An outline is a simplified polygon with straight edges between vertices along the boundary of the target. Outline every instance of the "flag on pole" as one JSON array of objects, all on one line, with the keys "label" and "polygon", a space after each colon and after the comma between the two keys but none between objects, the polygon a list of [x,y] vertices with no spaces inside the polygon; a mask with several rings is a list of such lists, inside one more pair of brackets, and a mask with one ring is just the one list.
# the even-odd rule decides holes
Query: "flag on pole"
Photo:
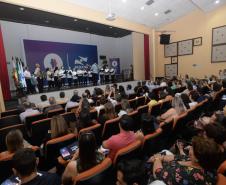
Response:
[{"label": "flag on pole", "polygon": [[23,71],[22,61],[18,59],[18,57],[15,58],[15,61],[13,57],[12,56],[13,64],[13,77],[15,85],[18,88],[24,88],[26,87],[26,83]]},{"label": "flag on pole", "polygon": [[16,68],[16,64],[14,58],[15,57],[12,57],[13,71],[12,73],[14,81],[16,87],[18,87],[19,84],[18,75]]}]

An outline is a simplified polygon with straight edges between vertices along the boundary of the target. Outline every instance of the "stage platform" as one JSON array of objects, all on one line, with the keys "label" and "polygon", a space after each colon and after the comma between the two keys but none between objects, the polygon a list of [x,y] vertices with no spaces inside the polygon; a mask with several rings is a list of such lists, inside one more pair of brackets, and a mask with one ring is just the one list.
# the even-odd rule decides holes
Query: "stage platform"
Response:
[{"label": "stage platform", "polygon": [[[94,88],[97,87],[102,88],[104,90],[106,85],[107,84],[103,85],[93,86],[83,87],[79,88],[67,89],[56,91],[42,93],[30,95],[28,95],[28,97],[31,103],[32,102],[36,104],[41,102],[40,97],[40,96],[44,94],[47,95],[47,98],[54,96],[57,100],[59,97],[59,93],[63,91],[64,93],[65,91],[65,96],[69,98],[70,99],[72,97],[73,93],[74,90],[78,90],[79,94],[79,96],[81,96],[83,92],[87,89],[92,93]],[[126,90],[127,85],[130,84],[132,85],[132,89],[136,86],[138,81],[129,81],[125,82],[117,83],[119,85],[117,86],[122,85]],[[113,84],[109,84],[110,86]]]}]

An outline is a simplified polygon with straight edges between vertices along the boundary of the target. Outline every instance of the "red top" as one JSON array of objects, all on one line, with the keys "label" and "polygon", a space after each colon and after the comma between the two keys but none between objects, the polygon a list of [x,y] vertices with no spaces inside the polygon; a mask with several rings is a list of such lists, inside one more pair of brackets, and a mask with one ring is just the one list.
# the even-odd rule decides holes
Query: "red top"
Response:
[{"label": "red top", "polygon": [[121,131],[120,133],[111,137],[106,141],[106,145],[108,146],[108,149],[110,149],[109,157],[113,160],[118,150],[119,150],[124,147],[125,147],[135,141],[136,139],[135,133],[131,131]]}]

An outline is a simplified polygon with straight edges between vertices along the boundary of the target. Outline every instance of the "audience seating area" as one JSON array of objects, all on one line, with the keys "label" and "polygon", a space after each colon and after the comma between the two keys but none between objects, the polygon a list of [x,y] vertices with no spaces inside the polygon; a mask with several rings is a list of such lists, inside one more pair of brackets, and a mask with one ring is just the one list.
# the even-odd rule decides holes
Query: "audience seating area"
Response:
[{"label": "audience seating area", "polygon": [[[169,149],[178,138],[183,138],[188,139],[190,136],[187,130],[188,123],[198,119],[202,115],[219,109],[220,100],[225,91],[225,90],[218,92],[214,99],[206,99],[184,113],[174,119],[168,120],[159,124],[159,128],[153,133],[145,135],[143,143],[140,140],[135,142],[118,151],[112,162],[108,157],[98,165],[80,174],[74,178],[76,185],[85,185],[110,184],[115,184],[115,165],[121,160],[133,158],[138,158],[143,159],[161,151],[163,149]],[[40,147],[49,131],[52,117],[56,115],[62,115],[66,122],[76,122],[78,119],[74,110],[79,107],[68,108],[66,113],[64,108],[66,104],[62,104],[63,109],[60,109],[49,111],[47,115],[41,113],[37,115],[27,117],[24,124],[21,123],[19,116],[19,112],[17,109],[11,110],[1,113],[0,124],[0,150],[1,152],[6,150],[5,137],[8,132],[13,129],[17,129],[21,130],[25,138],[30,144]],[[119,125],[120,117],[115,118],[107,121],[102,126],[99,122],[99,117],[105,113],[104,109],[100,109],[99,116],[95,109],[90,110],[90,111],[91,118],[97,120],[94,124],[86,128],[81,129],[77,134],[71,133],[64,136],[47,141],[43,147],[44,157],[42,166],[42,170],[48,170],[53,167],[59,165],[59,152],[60,148],[64,147],[78,140],[80,134],[86,131],[93,131],[99,147],[103,141],[120,132]],[[134,131],[141,129],[141,125],[140,120],[143,113],[149,113],[155,117],[159,116],[171,108],[172,100],[164,100],[150,107],[147,104],[149,103],[149,99],[145,96],[136,97],[135,93],[128,96],[130,106],[134,111],[128,114],[128,115],[132,117],[135,123],[134,127]],[[1,182],[12,174],[10,167],[10,160],[0,161],[0,170],[1,168],[0,182]],[[226,172],[226,162],[219,167],[218,185],[226,184],[226,178],[222,174]],[[181,87],[174,90],[174,93],[180,93],[186,89],[186,87]],[[115,106],[115,112],[118,113],[122,107],[120,103]],[[160,87],[152,90],[158,94],[159,91],[164,89],[164,87]]]}]

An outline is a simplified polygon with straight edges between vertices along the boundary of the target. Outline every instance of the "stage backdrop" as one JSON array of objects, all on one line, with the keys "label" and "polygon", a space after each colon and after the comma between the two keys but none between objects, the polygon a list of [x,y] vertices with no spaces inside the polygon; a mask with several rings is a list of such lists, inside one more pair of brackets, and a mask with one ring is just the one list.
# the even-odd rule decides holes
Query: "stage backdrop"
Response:
[{"label": "stage backdrop", "polygon": [[120,58],[110,58],[111,68],[112,66],[115,70],[115,74],[120,74]]},{"label": "stage backdrop", "polygon": [[98,63],[97,52],[97,46],[91,45],[75,44],[44,41],[30,40],[23,40],[25,56],[27,65],[30,69],[31,72],[34,72],[35,66],[36,63],[40,64],[41,68],[42,71],[46,69],[48,67],[52,69],[53,69],[57,66],[58,67],[64,66],[66,70],[68,67],[75,68],[73,67],[79,68],[83,68],[89,66],[91,66],[94,62]]}]

